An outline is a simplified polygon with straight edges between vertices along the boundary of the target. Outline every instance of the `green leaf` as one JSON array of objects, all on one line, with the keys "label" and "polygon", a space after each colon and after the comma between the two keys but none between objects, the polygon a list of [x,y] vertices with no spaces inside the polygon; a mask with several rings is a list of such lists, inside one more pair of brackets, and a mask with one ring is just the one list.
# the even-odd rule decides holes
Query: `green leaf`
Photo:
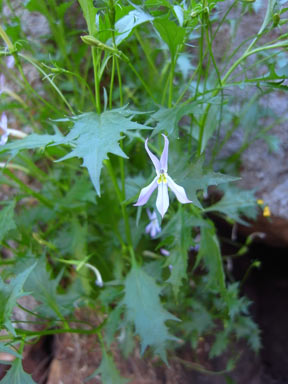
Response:
[{"label": "green leaf", "polygon": [[[80,299],[82,292],[81,286],[78,285],[79,279],[74,284],[70,286],[66,293],[58,294],[59,284],[62,274],[60,274],[54,279],[51,278],[46,265],[45,257],[41,257],[38,261],[34,269],[30,275],[24,286],[27,291],[31,292],[36,300],[42,303],[37,308],[38,312],[45,316],[58,319],[69,314],[74,311],[74,304]],[[25,261],[21,261],[16,265],[16,269],[32,261],[27,258]],[[32,260],[36,260],[33,257]]]},{"label": "green leaf", "polygon": [[158,123],[153,132],[153,136],[161,132],[167,132],[168,136],[174,135],[174,133],[178,134],[177,124],[182,117],[193,112],[198,106],[198,102],[193,102],[186,105],[178,105],[172,108],[159,107],[161,108],[151,116],[152,121],[156,120]]},{"label": "green leaf", "polygon": [[97,10],[94,6],[92,0],[78,0],[79,3],[82,9],[83,14],[86,21],[89,33],[91,35],[95,36],[97,29],[96,20]]},{"label": "green leaf", "polygon": [[0,211],[0,243],[9,231],[16,228],[16,226],[14,220],[14,213],[15,203],[16,202],[12,201],[5,207]]},{"label": "green leaf", "polygon": [[108,152],[125,158],[128,158],[121,148],[118,142],[125,136],[121,136],[121,133],[126,133],[131,130],[144,129],[150,129],[149,127],[130,121],[136,113],[123,108],[119,109],[107,111],[99,115],[95,113],[88,113],[73,117],[74,126],[65,138],[57,141],[56,144],[69,144],[73,146],[71,152],[59,160],[60,161],[75,157],[83,158],[83,166],[87,167],[90,177],[97,192],[100,196],[100,175],[104,160],[108,158]]},{"label": "green leaf", "polygon": [[106,351],[103,347],[102,350],[102,360],[100,365],[96,371],[90,376],[85,379],[85,383],[100,373],[101,377],[101,383],[104,384],[125,384],[131,381],[127,379],[120,376],[119,371],[118,371],[113,359],[110,355],[108,355]]},{"label": "green leaf", "polygon": [[212,222],[210,227],[201,227],[201,234],[200,249],[198,253],[196,265],[197,266],[200,260],[203,260],[206,267],[208,271],[208,278],[207,276],[208,283],[208,287],[218,289],[224,294],[226,293],[225,278],[222,259],[218,240],[215,231],[215,229]]},{"label": "green leaf", "polygon": [[2,353],[6,353],[14,356],[18,358],[21,358],[21,355],[14,349],[7,345],[0,343],[0,352]]},{"label": "green leaf", "polygon": [[[177,178],[181,181],[180,185],[181,184],[185,189],[189,199],[193,201],[193,204],[202,209],[202,206],[198,199],[197,194],[198,190],[203,190],[204,193],[208,193],[207,192],[208,187],[212,185],[216,186],[220,184],[226,183],[239,180],[239,178],[219,173],[212,170],[207,169],[203,169],[203,158],[200,158],[196,163],[192,163],[189,159],[185,158],[180,164],[180,162],[176,163],[176,168],[173,169],[173,173],[171,175],[174,179],[173,175],[175,175],[175,182],[177,182]],[[183,163],[190,164],[184,168]]]},{"label": "green leaf", "polygon": [[168,46],[171,54],[172,59],[173,61],[175,57],[179,46],[184,43],[185,35],[185,28],[178,26],[175,22],[171,21],[166,17],[164,18],[160,18],[156,19],[153,23],[155,27],[159,33],[162,39]]},{"label": "green leaf", "polygon": [[161,238],[173,238],[172,248],[169,255],[166,260],[165,265],[167,266],[171,266],[170,276],[167,281],[172,285],[175,296],[177,296],[184,279],[188,278],[187,277],[188,251],[193,244],[192,235],[192,226],[196,226],[205,225],[205,221],[197,218],[186,212],[181,207],[178,211],[172,218],[164,228],[161,233]]},{"label": "green leaf", "polygon": [[154,279],[145,273],[143,269],[136,265],[135,264],[126,278],[125,283],[125,295],[122,303],[126,305],[127,319],[135,324],[136,333],[140,336],[141,342],[141,353],[143,353],[148,345],[154,348],[156,354],[159,354],[163,361],[167,362],[165,349],[166,343],[170,340],[177,340],[175,337],[169,334],[168,329],[165,323],[168,320],[178,320],[175,316],[166,311],[163,307],[160,300],[160,295],[162,288],[156,284]]},{"label": "green leaf", "polygon": [[2,384],[36,384],[32,378],[31,375],[27,374],[23,369],[22,364],[22,360],[20,359],[15,359],[12,364],[10,369],[8,371],[5,376],[0,382]]},{"label": "green leaf", "polygon": [[137,9],[132,10],[126,15],[122,17],[116,22],[115,27],[117,33],[115,41],[117,46],[124,40],[129,36],[132,31],[136,26],[144,23],[153,20],[152,16],[146,13],[138,7],[137,8]]},{"label": "green leaf", "polygon": [[229,186],[230,187],[225,189],[225,193],[221,200],[215,204],[205,209],[206,212],[215,211],[221,212],[237,222],[245,225],[249,224],[240,216],[243,215],[251,219],[256,219],[258,212],[258,208],[256,199],[254,195],[254,191],[245,191],[238,188]]},{"label": "green leaf", "polygon": [[3,152],[8,152],[12,154],[14,156],[20,151],[24,149],[34,149],[44,147],[44,148],[49,144],[61,139],[63,137],[62,136],[59,132],[53,135],[45,134],[44,135],[32,134],[20,140],[17,140],[5,145],[0,148],[0,153]]},{"label": "green leaf", "polygon": [[218,331],[216,334],[214,342],[209,352],[209,357],[212,358],[216,357],[222,354],[227,347],[229,342],[229,335],[227,331],[225,330],[223,331]]},{"label": "green leaf", "polygon": [[20,273],[15,278],[11,279],[9,283],[4,283],[0,276],[0,326],[5,328],[14,334],[15,332],[11,322],[11,317],[13,309],[17,302],[17,299],[25,295],[23,288],[24,284],[31,272],[35,266],[35,264]]}]

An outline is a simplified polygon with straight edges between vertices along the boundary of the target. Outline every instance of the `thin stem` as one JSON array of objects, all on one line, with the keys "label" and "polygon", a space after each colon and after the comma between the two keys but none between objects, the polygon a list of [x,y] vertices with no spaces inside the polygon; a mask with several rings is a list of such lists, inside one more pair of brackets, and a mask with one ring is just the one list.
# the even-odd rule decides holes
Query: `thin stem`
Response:
[{"label": "thin stem", "polygon": [[35,67],[38,71],[42,73],[56,91],[68,108],[71,114],[73,115],[75,114],[71,106],[63,94],[53,81],[50,78],[46,73],[35,61],[35,60],[30,58],[23,54],[20,54],[18,55],[27,61]]},{"label": "thin stem", "polygon": [[101,109],[100,90],[99,77],[98,72],[99,74],[99,60],[100,56],[97,48],[92,46],[91,48],[92,52],[92,57],[94,73],[95,94],[96,110],[98,114],[101,114]]},{"label": "thin stem", "polygon": [[104,161],[106,166],[116,192],[121,208],[122,216],[123,216],[125,229],[126,239],[129,246],[129,251],[131,246],[132,250],[133,255],[134,253],[132,243],[131,231],[130,229],[129,220],[127,212],[126,207],[122,202],[123,202],[122,196],[123,196],[119,187],[118,184],[114,171],[111,164],[110,160]]},{"label": "thin stem", "polygon": [[113,55],[112,62],[112,66],[110,82],[109,97],[109,109],[112,109],[113,90],[114,83],[115,71],[115,55]]},{"label": "thin stem", "polygon": [[123,96],[122,83],[122,79],[120,70],[119,61],[117,57],[115,57],[116,61],[116,65],[118,78],[119,91],[120,101],[120,106],[123,106]]},{"label": "thin stem", "polygon": [[135,68],[131,62],[129,60],[128,64],[130,68],[134,73],[140,81],[144,88],[148,94],[152,99],[153,101],[157,103],[157,101],[154,96],[153,94],[144,80],[137,70]]},{"label": "thin stem", "polygon": [[175,62],[174,58],[171,58],[171,64],[169,76],[169,86],[168,103],[168,108],[170,108],[172,107],[173,89],[174,72],[175,70]]}]

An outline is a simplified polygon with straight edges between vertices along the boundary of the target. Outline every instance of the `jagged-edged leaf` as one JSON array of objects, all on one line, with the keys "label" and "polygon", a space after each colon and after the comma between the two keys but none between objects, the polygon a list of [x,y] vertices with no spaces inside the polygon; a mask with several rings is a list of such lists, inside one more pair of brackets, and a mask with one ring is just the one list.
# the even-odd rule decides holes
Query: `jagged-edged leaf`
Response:
[{"label": "jagged-edged leaf", "polygon": [[206,193],[209,186],[217,186],[221,184],[239,180],[239,178],[227,175],[207,169],[203,169],[203,158],[200,158],[195,164],[187,159],[185,163],[190,165],[183,167],[183,162],[178,162],[172,171],[171,175],[174,180],[174,174],[176,183],[178,178],[178,180],[185,189],[189,199],[193,201],[193,204],[202,209],[202,206],[198,199],[197,194],[198,191],[201,190]]},{"label": "jagged-edged leaf", "polygon": [[177,125],[179,121],[182,117],[191,113],[197,108],[198,104],[197,102],[193,102],[186,105],[178,105],[171,108],[160,107],[158,111],[151,115],[151,120],[158,121],[157,125],[153,131],[153,136],[161,132],[167,132],[168,136],[172,136],[175,132],[178,133],[177,129]]},{"label": "jagged-edged leaf", "polygon": [[11,322],[11,317],[12,311],[17,302],[17,300],[24,295],[23,287],[28,276],[31,275],[31,272],[35,266],[35,264],[20,273],[14,278],[11,279],[9,283],[4,283],[0,276],[0,327],[4,327],[10,331],[10,332],[15,333],[14,329]]},{"label": "jagged-edged leaf", "polygon": [[36,134],[32,134],[22,139],[18,140],[16,140],[5,145],[0,147],[0,153],[3,152],[8,152],[12,154],[13,156],[15,155],[20,151],[26,149],[34,149],[44,147],[48,146],[47,145],[59,140],[63,137],[62,136],[60,132],[58,132],[53,135],[46,134],[42,135]]},{"label": "jagged-edged leaf", "polygon": [[5,207],[1,209],[0,214],[0,242],[1,242],[7,233],[11,230],[16,228],[16,226],[14,220],[14,213],[15,203],[16,202],[12,201]]},{"label": "jagged-edged leaf", "polygon": [[31,375],[26,373],[23,369],[22,364],[22,360],[18,358],[13,361],[10,368],[4,377],[0,382],[2,384],[36,384],[32,378]]},{"label": "jagged-edged leaf", "polygon": [[87,382],[97,375],[101,375],[101,383],[104,384],[125,384],[131,381],[127,379],[120,376],[120,374],[116,366],[112,357],[112,356],[108,355],[105,349],[103,347],[102,349],[102,360],[100,365],[93,374],[85,379],[85,382]]},{"label": "jagged-edged leaf", "polygon": [[156,354],[158,354],[166,363],[166,350],[165,352],[166,343],[170,340],[176,340],[176,338],[169,333],[167,326],[165,323],[168,320],[178,320],[175,316],[166,311],[163,307],[160,300],[160,295],[162,288],[156,284],[154,279],[138,266],[134,265],[125,280],[125,293],[123,303],[126,307],[126,315],[128,320],[134,323],[136,332],[140,337],[141,341],[141,352],[143,353],[147,346],[152,346]]},{"label": "jagged-edged leaf", "polygon": [[[74,284],[69,287],[65,293],[59,293],[59,284],[62,274],[60,273],[55,279],[51,278],[50,274],[47,270],[47,267],[45,257],[41,257],[38,261],[34,269],[26,281],[24,285],[25,290],[31,292],[34,298],[41,303],[37,308],[38,312],[45,316],[53,318],[59,318],[59,314],[66,316],[74,311],[74,304],[81,298],[82,290],[78,279]],[[16,270],[23,265],[31,263],[31,260],[29,258],[20,262],[16,266]]]},{"label": "jagged-edged leaf", "polygon": [[175,58],[177,51],[178,47],[182,44],[184,43],[185,35],[185,28],[179,26],[174,22],[165,17],[162,18],[158,18],[153,21],[153,23],[155,27],[159,33],[163,41],[167,44],[171,54],[172,60]]},{"label": "jagged-edged leaf", "polygon": [[170,276],[167,281],[172,284],[175,295],[177,295],[182,284],[183,280],[187,278],[188,250],[193,245],[192,234],[192,227],[206,225],[206,221],[195,217],[180,208],[177,212],[163,229],[161,235],[161,239],[169,238],[173,239],[173,243],[171,245],[170,253],[165,262],[165,266],[170,266]]},{"label": "jagged-edged leaf", "polygon": [[108,158],[108,152],[125,158],[128,158],[120,147],[119,142],[123,137],[120,133],[126,133],[131,130],[144,129],[151,129],[144,125],[136,123],[131,120],[135,113],[123,108],[119,109],[106,111],[101,114],[93,113],[87,113],[71,118],[74,124],[70,132],[62,140],[57,140],[56,144],[68,144],[72,146],[71,152],[57,161],[60,161],[74,157],[78,157],[83,159],[83,166],[87,168],[93,184],[98,194],[100,195],[100,175],[104,160]]},{"label": "jagged-edged leaf", "polygon": [[115,29],[117,34],[115,39],[116,43],[116,45],[118,45],[129,36],[129,35],[136,26],[144,23],[153,20],[153,17],[147,13],[142,10],[138,7],[137,9],[132,10],[126,15],[120,18],[115,24]]},{"label": "jagged-edged leaf", "polygon": [[224,195],[219,202],[205,209],[206,212],[213,211],[217,211],[222,213],[226,215],[230,218],[244,225],[248,224],[241,216],[241,215],[251,219],[256,219],[258,213],[257,202],[256,198],[254,195],[254,191],[249,191],[241,190],[238,188],[229,186],[231,187],[225,189]]},{"label": "jagged-edged leaf", "polygon": [[197,258],[196,265],[198,265],[199,261],[203,260],[205,266],[208,271],[207,281],[209,287],[218,289],[220,292],[225,293],[226,288],[225,283],[225,276],[223,267],[223,263],[219,243],[215,231],[212,221],[210,227],[201,227],[201,234],[200,249]]},{"label": "jagged-edged leaf", "polygon": [[9,354],[19,358],[21,358],[21,355],[14,349],[7,345],[0,343],[0,352],[3,353]]}]

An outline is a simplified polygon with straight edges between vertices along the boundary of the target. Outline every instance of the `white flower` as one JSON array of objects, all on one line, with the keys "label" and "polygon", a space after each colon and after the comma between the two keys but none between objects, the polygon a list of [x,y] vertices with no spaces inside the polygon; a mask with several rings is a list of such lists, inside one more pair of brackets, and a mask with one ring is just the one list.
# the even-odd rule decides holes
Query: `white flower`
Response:
[{"label": "white flower", "polygon": [[156,176],[150,184],[142,189],[139,196],[138,200],[134,206],[141,206],[146,204],[154,190],[158,187],[158,191],[156,203],[156,207],[163,218],[169,207],[169,202],[168,187],[172,190],[179,202],[183,204],[189,203],[193,202],[187,198],[184,188],[176,184],[171,177],[167,174],[168,168],[168,151],[169,141],[167,137],[163,134],[162,135],[164,138],[165,142],[163,151],[160,160],[149,150],[148,145],[148,139],[146,139],[145,144],[145,148],[150,158],[154,165],[156,172]]},{"label": "white flower", "polygon": [[8,128],[8,121],[7,117],[5,113],[2,113],[0,123],[0,132],[1,136],[0,141],[0,146],[6,144],[8,139],[9,135],[11,135],[18,138],[23,138],[27,136],[27,134],[18,130]]}]

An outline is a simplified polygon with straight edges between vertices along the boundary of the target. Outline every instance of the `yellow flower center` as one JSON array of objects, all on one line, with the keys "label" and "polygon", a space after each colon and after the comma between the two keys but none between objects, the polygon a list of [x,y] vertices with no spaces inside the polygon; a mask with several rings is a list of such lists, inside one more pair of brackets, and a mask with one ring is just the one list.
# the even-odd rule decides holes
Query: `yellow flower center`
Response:
[{"label": "yellow flower center", "polygon": [[162,173],[162,175],[161,173],[157,181],[158,185],[159,184],[163,182],[163,183],[167,183],[167,179],[165,175],[165,174]]}]

